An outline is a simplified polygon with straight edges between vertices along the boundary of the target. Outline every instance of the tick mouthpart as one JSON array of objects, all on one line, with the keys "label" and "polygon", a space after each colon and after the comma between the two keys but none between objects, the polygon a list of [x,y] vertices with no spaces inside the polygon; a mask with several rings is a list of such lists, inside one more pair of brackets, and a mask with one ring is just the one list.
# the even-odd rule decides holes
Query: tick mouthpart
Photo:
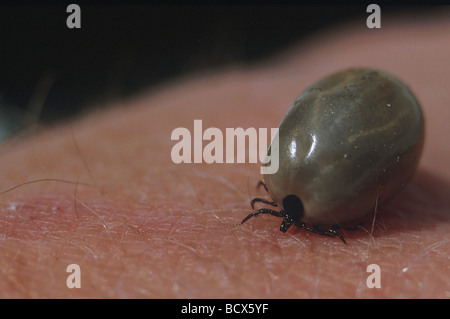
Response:
[{"label": "tick mouthpart", "polygon": [[280,231],[284,233],[294,224],[294,221],[291,219],[287,217],[285,217],[282,222],[282,223],[280,227]]}]

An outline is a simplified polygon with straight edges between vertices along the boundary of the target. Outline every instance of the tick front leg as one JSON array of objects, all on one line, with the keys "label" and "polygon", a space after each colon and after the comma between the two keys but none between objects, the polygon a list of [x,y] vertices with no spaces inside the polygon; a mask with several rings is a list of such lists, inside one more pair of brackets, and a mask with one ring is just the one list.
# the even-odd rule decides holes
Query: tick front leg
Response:
[{"label": "tick front leg", "polygon": [[251,206],[254,210],[254,203],[256,202],[260,202],[276,207],[278,207],[276,203],[273,201],[269,201],[265,199],[261,198],[253,198],[251,202]]},{"label": "tick front leg", "polygon": [[262,180],[258,182],[257,187],[258,188],[262,186],[263,186],[266,191],[266,192],[270,194],[270,193],[267,186],[264,182],[264,180],[263,182]]},{"label": "tick front leg", "polygon": [[282,212],[276,211],[271,209],[263,208],[250,213],[247,217],[246,217],[242,220],[240,224],[242,224],[244,223],[251,218],[260,214],[269,214],[273,216],[280,217],[285,217],[285,214]]}]

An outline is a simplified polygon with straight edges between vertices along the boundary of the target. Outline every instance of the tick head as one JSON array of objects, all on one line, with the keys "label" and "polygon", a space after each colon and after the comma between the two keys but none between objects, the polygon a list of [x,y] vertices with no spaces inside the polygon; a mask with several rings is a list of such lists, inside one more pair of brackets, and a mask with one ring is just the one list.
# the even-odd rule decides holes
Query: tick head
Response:
[{"label": "tick head", "polygon": [[304,210],[302,202],[298,196],[294,195],[287,195],[283,200],[283,205],[285,216],[280,227],[280,231],[284,233],[296,222],[303,216]]}]

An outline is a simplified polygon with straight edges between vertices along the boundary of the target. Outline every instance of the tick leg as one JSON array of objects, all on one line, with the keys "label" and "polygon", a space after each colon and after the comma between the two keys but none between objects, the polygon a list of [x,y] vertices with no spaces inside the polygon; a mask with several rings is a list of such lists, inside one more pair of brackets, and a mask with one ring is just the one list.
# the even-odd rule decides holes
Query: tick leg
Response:
[{"label": "tick leg", "polygon": [[310,227],[303,223],[296,223],[295,225],[298,227],[303,228],[308,231],[325,236],[333,237],[337,237],[341,239],[346,245],[347,243],[341,234],[335,230],[330,228],[331,229],[321,229],[316,226]]},{"label": "tick leg", "polygon": [[257,185],[257,189],[258,188],[261,186],[263,186],[266,191],[266,192],[270,194],[267,186],[263,181],[259,181]]},{"label": "tick leg", "polygon": [[353,227],[343,227],[339,225],[336,225],[338,224],[332,226],[334,230],[335,229],[342,229],[351,231],[355,231],[359,229],[360,229],[360,228],[364,223],[364,221],[361,222],[357,225]]},{"label": "tick leg", "polygon": [[256,216],[260,214],[269,214],[273,216],[280,217],[285,217],[285,215],[284,213],[269,209],[265,208],[262,208],[251,213],[246,217],[242,220],[240,224],[242,224],[244,223],[252,217]]},{"label": "tick leg", "polygon": [[260,202],[276,207],[278,207],[276,203],[272,201],[269,201],[265,199],[261,198],[253,198],[251,202],[251,206],[254,210],[254,203],[256,202]]}]

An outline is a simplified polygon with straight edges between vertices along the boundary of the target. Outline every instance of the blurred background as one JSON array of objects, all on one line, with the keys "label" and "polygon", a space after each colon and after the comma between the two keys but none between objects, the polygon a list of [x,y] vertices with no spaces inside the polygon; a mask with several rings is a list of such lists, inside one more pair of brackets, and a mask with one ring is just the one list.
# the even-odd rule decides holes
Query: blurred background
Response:
[{"label": "blurred background", "polygon": [[[111,100],[122,99],[180,76],[194,72],[236,65],[257,63],[296,42],[304,41],[318,33],[352,20],[365,25],[368,14],[366,10],[367,5],[349,5],[333,6],[329,5],[259,4],[228,4],[216,5],[199,3],[163,5],[159,3],[105,4],[86,4],[80,1],[81,13],[81,29],[68,29],[65,22],[70,13],[65,12],[68,4],[52,4],[0,5],[0,142],[26,128],[56,123],[90,111],[95,107],[101,107]],[[423,6],[382,6],[382,16],[398,14],[423,14],[436,8]]]}]

